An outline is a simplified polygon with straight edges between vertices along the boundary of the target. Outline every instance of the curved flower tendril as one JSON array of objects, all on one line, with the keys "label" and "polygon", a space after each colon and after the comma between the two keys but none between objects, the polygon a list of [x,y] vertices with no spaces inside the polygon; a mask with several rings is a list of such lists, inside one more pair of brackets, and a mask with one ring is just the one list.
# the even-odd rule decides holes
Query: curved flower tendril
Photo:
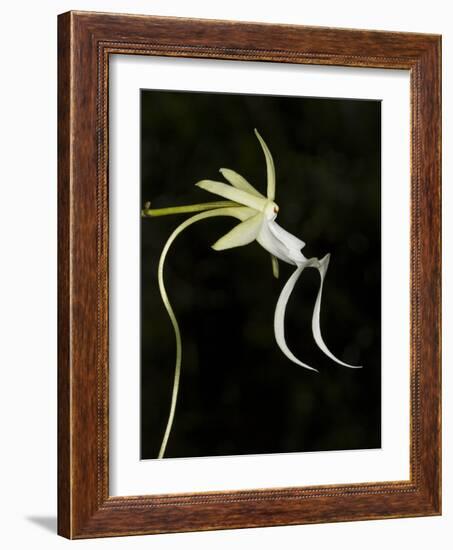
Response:
[{"label": "curved flower tendril", "polygon": [[328,348],[322,337],[320,327],[320,314],[323,285],[330,258],[330,253],[321,259],[315,258],[307,259],[301,251],[305,243],[278,225],[275,220],[280,209],[275,202],[275,169],[272,155],[263,139],[255,128],[256,134],[264,154],[267,171],[267,195],[265,196],[257,190],[242,176],[231,169],[221,168],[220,172],[231,185],[211,180],[202,180],[196,184],[199,188],[228,200],[159,209],[151,209],[148,202],[141,214],[146,217],[199,212],[178,226],[169,237],[161,253],[158,269],[158,283],[162,299],[175,331],[176,349],[175,374],[169,416],[158,459],[164,456],[174,419],[179,386],[182,357],[181,333],[164,284],[164,263],[170,247],[178,235],[188,227],[199,221],[216,216],[229,216],[237,218],[241,222],[212,245],[213,250],[219,251],[249,244],[255,240],[271,254],[273,275],[278,279],[279,273],[278,259],[297,267],[284,286],[278,299],[274,316],[274,330],[276,341],[284,355],[294,363],[312,371],[319,371],[298,359],[289,348],[286,342],[284,326],[286,307],[296,283],[305,268],[310,267],[317,269],[320,275],[320,285],[314,308],[312,319],[312,330],[314,339],[320,349],[331,359],[341,365],[351,368],[361,368],[346,363],[336,358]]}]

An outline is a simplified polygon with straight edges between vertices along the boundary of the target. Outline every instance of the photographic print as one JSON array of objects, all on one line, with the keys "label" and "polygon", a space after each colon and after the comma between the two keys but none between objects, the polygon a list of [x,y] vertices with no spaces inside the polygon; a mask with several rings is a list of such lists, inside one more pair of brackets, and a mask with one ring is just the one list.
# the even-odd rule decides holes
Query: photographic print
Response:
[{"label": "photographic print", "polygon": [[141,459],[380,448],[380,302],[380,101],[141,90],[141,179],[142,183],[141,276]]}]

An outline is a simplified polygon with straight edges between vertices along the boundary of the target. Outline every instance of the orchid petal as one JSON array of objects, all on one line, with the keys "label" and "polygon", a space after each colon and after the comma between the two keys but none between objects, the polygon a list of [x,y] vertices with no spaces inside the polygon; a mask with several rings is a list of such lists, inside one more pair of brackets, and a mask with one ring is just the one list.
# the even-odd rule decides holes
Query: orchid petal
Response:
[{"label": "orchid petal", "polygon": [[258,191],[242,176],[236,172],[230,169],[224,168],[220,168],[220,172],[230,184],[237,188],[247,192],[258,197],[265,199],[265,197]]},{"label": "orchid petal", "polygon": [[253,129],[259,141],[265,156],[267,171],[267,198],[273,201],[275,198],[275,168],[272,156],[269,149],[257,129]]},{"label": "orchid petal", "polygon": [[320,349],[331,359],[339,364],[349,368],[363,368],[360,366],[353,366],[338,359],[333,355],[327,347],[322,337],[320,327],[320,313],[322,293],[324,281],[330,258],[330,254],[327,254],[324,258],[319,261],[318,268],[320,275],[320,286],[314,308],[312,320],[312,330],[315,341]]},{"label": "orchid petal", "polygon": [[320,372],[318,370],[300,361],[291,351],[288,347],[286,342],[284,324],[286,308],[289,298],[298,279],[303,271],[310,263],[310,261],[299,265],[290,277],[284,286],[278,299],[274,316],[274,330],[276,341],[284,355],[294,363],[310,370],[317,372]]},{"label": "orchid petal", "polygon": [[269,227],[271,231],[279,240],[283,242],[288,249],[293,250],[298,252],[305,247],[305,243],[294,235],[289,232],[282,227],[273,220],[269,220]]},{"label": "orchid petal", "polygon": [[295,263],[290,257],[290,252],[283,242],[276,238],[269,228],[269,221],[265,220],[261,227],[260,231],[257,237],[257,242],[266,250],[272,255],[281,260],[285,262],[290,264],[295,265]]},{"label": "orchid petal", "polygon": [[195,185],[211,193],[215,194],[244,205],[253,208],[258,211],[263,211],[267,203],[267,199],[257,197],[247,192],[223,183],[210,180],[202,180]]},{"label": "orchid petal", "polygon": [[219,251],[246,245],[255,240],[259,231],[264,218],[263,214],[260,212],[237,225],[225,235],[216,242],[212,247],[214,250]]}]

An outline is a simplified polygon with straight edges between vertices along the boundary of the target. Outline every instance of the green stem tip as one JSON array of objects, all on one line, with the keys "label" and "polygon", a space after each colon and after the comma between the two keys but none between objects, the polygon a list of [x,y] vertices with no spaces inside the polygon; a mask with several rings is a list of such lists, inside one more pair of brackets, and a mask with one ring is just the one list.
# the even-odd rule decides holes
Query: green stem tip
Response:
[{"label": "green stem tip", "polygon": [[219,208],[243,206],[232,201],[215,201],[211,202],[190,205],[153,209],[149,208],[150,204],[149,202],[145,204],[145,208],[141,212],[142,217],[155,217],[169,215],[182,214],[198,212]]}]

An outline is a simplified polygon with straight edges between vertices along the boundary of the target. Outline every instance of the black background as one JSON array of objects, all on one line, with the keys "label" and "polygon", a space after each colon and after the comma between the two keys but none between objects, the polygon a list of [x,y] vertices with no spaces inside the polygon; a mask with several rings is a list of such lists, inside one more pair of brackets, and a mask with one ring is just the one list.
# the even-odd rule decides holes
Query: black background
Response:
[{"label": "black background", "polygon": [[[217,170],[222,167],[233,168],[265,194],[266,172],[264,156],[252,129],[257,128],[269,146],[276,165],[277,182],[278,224],[305,241],[304,256],[321,258],[330,251],[331,259],[325,282],[320,322],[326,344],[339,359],[365,367],[358,371],[335,364],[318,349],[311,334],[311,319],[320,277],[314,268],[304,271],[290,299],[286,315],[287,344],[298,358],[321,371],[318,375],[292,363],[282,354],[273,337],[273,315],[279,292],[294,268],[280,262],[280,280],[273,279],[269,254],[256,243],[217,253],[209,247],[238,222],[232,218],[205,219],[178,236],[168,255],[165,270],[165,283],[182,331],[183,345],[182,375],[174,425],[165,457],[184,457],[373,448],[380,447],[381,359],[380,129],[380,101],[154,91],[141,90],[142,137],[142,204],[149,200],[154,208],[212,201],[221,199],[193,186],[200,179],[224,180]],[[157,263],[166,239],[188,215],[143,219],[141,236],[142,312],[141,355],[141,458],[155,458],[161,445],[170,406],[175,356],[174,334],[157,287]]]}]

